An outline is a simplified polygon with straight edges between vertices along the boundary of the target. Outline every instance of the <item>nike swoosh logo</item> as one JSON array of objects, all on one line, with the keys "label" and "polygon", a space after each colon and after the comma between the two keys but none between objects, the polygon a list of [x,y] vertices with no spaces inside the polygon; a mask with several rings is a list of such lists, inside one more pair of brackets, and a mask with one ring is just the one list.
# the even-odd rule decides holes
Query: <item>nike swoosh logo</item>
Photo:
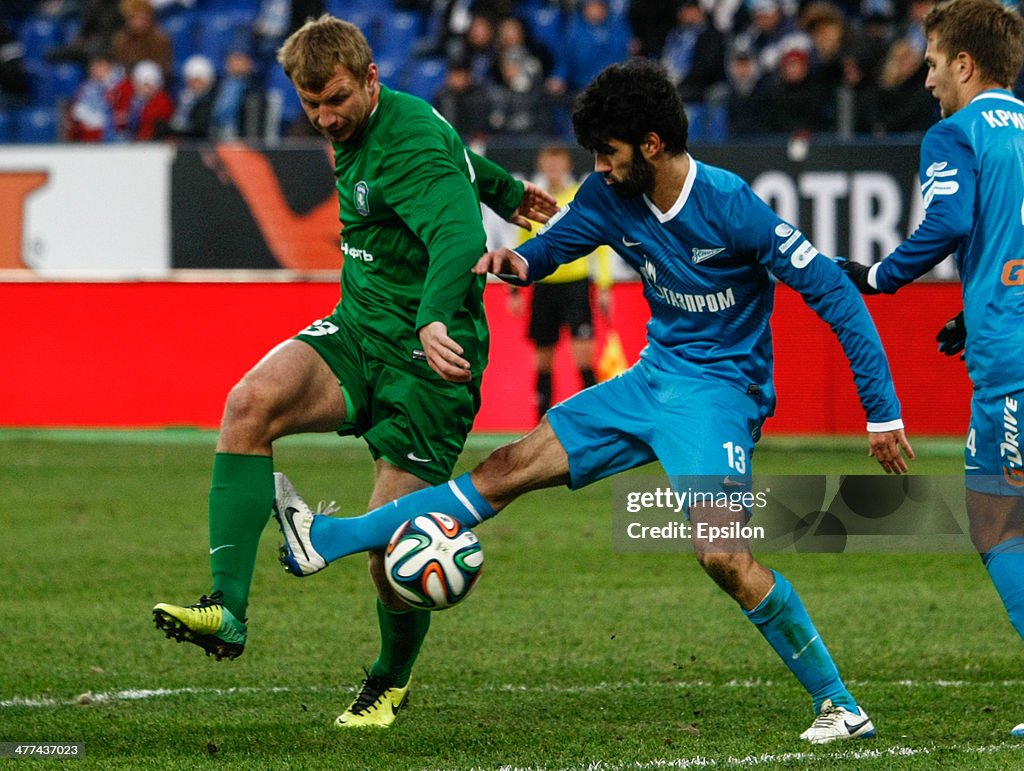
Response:
[{"label": "nike swoosh logo", "polygon": [[428,463],[432,462],[431,459],[427,459],[418,457],[412,452],[409,452],[406,457],[410,460],[420,463]]},{"label": "nike swoosh logo", "polygon": [[624,237],[622,237],[622,244],[626,247],[632,247],[640,245],[641,242],[637,242],[629,241]]},{"label": "nike swoosh logo", "polygon": [[292,532],[294,539],[299,545],[302,550],[304,556],[308,562],[309,557],[298,531],[294,524],[294,516],[300,511],[293,507],[287,507],[285,511],[285,519]]},{"label": "nike swoosh logo", "polygon": [[965,464],[964,469],[967,470],[978,470],[981,468],[980,466],[970,465]]},{"label": "nike swoosh logo", "polygon": [[210,555],[212,555],[218,551],[225,548],[235,547],[235,544],[225,544],[219,546],[215,548],[210,548]]},{"label": "nike swoosh logo", "polygon": [[800,658],[803,654],[813,643],[819,639],[820,635],[817,634],[809,640],[800,650],[796,652],[791,655],[792,660],[796,660]]},{"label": "nike swoosh logo", "polygon": [[851,735],[855,733],[871,721],[868,719],[866,719],[861,722],[853,725],[851,725],[848,721],[844,721],[845,726]]}]

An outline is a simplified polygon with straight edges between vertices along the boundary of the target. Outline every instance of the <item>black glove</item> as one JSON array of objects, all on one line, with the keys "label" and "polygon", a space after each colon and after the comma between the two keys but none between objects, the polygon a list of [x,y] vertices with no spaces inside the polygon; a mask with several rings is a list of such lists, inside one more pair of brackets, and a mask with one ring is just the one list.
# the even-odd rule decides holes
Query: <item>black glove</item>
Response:
[{"label": "black glove", "polygon": [[837,263],[861,294],[866,295],[870,295],[879,294],[879,290],[868,283],[868,276],[870,268],[859,263],[848,260],[844,258],[835,258]]},{"label": "black glove", "polygon": [[964,320],[964,314],[963,311],[945,323],[936,336],[939,351],[947,356],[953,356],[959,353],[961,359],[965,358],[962,352],[965,347],[967,332]]}]

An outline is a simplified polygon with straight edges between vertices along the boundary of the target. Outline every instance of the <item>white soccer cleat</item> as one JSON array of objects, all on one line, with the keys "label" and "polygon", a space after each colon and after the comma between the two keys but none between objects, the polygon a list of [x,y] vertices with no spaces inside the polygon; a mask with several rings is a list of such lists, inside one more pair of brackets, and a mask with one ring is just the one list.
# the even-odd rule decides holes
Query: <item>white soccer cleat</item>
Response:
[{"label": "white soccer cleat", "polygon": [[875,731],[872,721],[859,705],[856,712],[834,705],[830,698],[823,702],[818,715],[810,727],[800,735],[800,738],[815,744],[823,744],[846,739],[864,739],[874,737]]},{"label": "white soccer cleat", "polygon": [[314,512],[298,494],[283,473],[274,473],[275,488],[274,513],[285,542],[280,548],[279,559],[287,571],[299,577],[311,575],[324,569],[328,563],[313,547],[310,536],[311,527],[315,516],[320,512]]}]

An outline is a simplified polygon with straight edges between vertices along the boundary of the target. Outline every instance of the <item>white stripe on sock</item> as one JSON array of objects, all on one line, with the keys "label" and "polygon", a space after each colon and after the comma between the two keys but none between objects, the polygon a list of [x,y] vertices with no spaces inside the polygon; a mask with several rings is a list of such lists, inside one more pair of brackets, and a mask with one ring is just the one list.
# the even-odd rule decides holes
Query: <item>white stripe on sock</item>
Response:
[{"label": "white stripe on sock", "polygon": [[483,516],[478,512],[468,499],[458,487],[452,479],[448,484],[448,485],[453,493],[459,501],[472,516],[476,519],[477,523],[483,523]]}]

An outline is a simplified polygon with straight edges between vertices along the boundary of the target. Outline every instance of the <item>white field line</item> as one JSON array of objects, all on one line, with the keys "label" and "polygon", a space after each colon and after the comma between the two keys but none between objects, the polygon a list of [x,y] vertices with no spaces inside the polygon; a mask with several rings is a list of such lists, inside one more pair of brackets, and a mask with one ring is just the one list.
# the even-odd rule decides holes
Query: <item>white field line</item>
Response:
[{"label": "white field line", "polygon": [[[0,708],[30,707],[43,708],[77,704],[82,705],[144,700],[156,698],[196,695],[228,696],[250,694],[330,692],[348,693],[352,689],[315,686],[294,688],[286,687],[179,688],[133,689],[108,692],[86,692],[72,698],[60,698],[48,696],[16,696],[0,699]],[[485,691],[511,693],[580,694],[648,688],[653,684],[647,680],[576,685],[554,685],[498,684],[480,689]],[[906,688],[999,689],[1024,687],[1024,680],[980,681],[952,680],[904,680],[891,681],[851,680],[846,683],[855,688]],[[751,689],[771,687],[779,683],[773,680],[747,679],[718,682],[698,680],[657,683],[658,688],[672,688],[681,690],[730,688]],[[429,684],[418,684],[417,690],[430,690]]]},{"label": "white field line", "polygon": [[[719,759],[703,756],[645,761],[627,763],[596,761],[577,766],[561,767],[557,771],[643,771],[647,769],[666,769],[681,770],[715,768],[756,768],[766,766],[778,767],[781,763],[788,766],[805,765],[818,767],[832,763],[937,755],[954,751],[977,755],[989,755],[1006,752],[1021,752],[1023,745],[1016,743],[1001,743],[994,745],[957,745],[938,747],[917,747],[895,746],[882,749],[857,749],[829,752],[797,752],[752,754],[741,757],[730,756]],[[542,766],[519,767],[512,766],[501,766],[497,771],[555,771],[551,768]]]}]

